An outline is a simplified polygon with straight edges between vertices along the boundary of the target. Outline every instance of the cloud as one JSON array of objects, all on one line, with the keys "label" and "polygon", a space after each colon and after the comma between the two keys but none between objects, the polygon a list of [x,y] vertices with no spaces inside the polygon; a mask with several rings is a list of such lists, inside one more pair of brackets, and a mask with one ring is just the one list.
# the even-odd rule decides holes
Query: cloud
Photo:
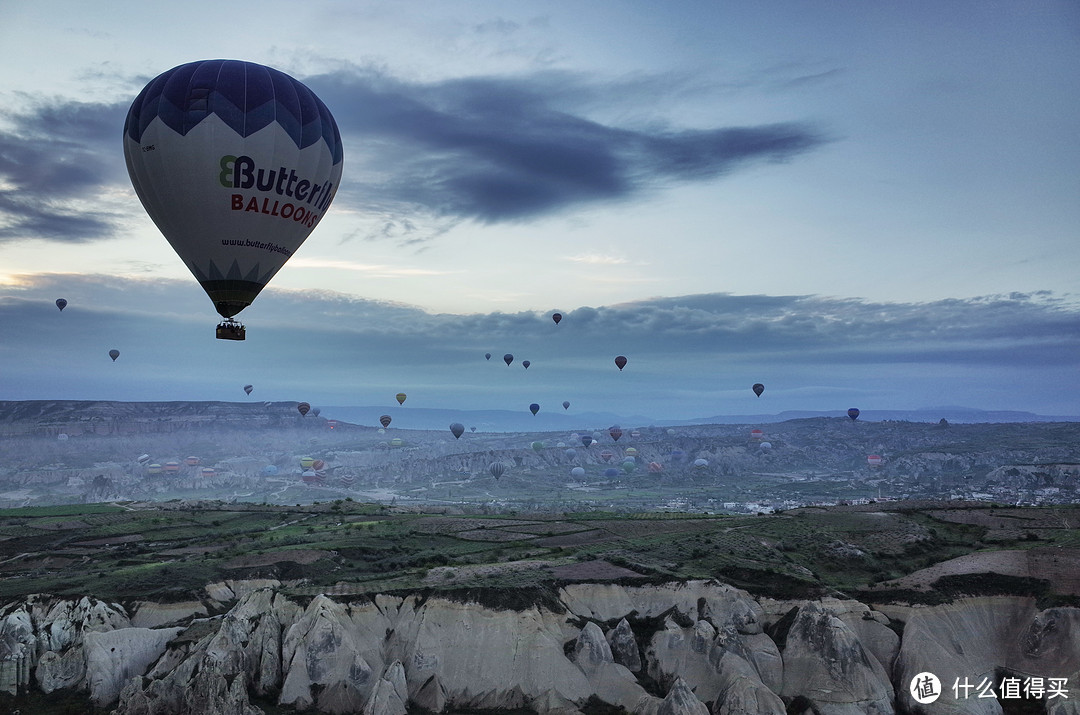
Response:
[{"label": "cloud", "polygon": [[[239,399],[229,391],[246,382],[258,382],[267,399],[308,399],[327,404],[364,404],[370,391],[390,395],[406,386],[446,405],[505,407],[504,401],[634,402],[620,411],[678,418],[748,410],[819,409],[832,398],[839,404],[862,396],[862,406],[912,408],[944,401],[987,409],[1015,407],[1051,414],[1080,414],[1080,307],[1046,294],[1017,294],[921,303],[888,304],[810,296],[704,294],[597,307],[559,308],[565,318],[555,326],[548,311],[459,315],[430,313],[410,305],[367,300],[329,291],[291,291],[268,288],[241,316],[248,327],[248,341],[236,344],[212,339],[217,315],[195,282],[72,275],[11,276],[0,288],[0,322],[12,336],[33,336],[0,344],[0,367],[13,389],[10,399]],[[767,383],[768,407],[757,402],[729,406],[722,395],[751,395],[749,384]],[[528,371],[508,368],[496,359],[506,352],[533,362]],[[611,361],[619,353],[631,361],[624,372],[616,371]],[[123,364],[109,361],[106,354],[113,346],[121,350]],[[52,303],[61,295],[70,302],[62,314]]]},{"label": "cloud", "polygon": [[[350,67],[306,80],[333,110],[347,145],[346,172],[335,205],[373,216],[380,226],[367,232],[368,237],[386,236],[408,245],[432,240],[463,219],[492,224],[554,214],[592,203],[627,200],[674,183],[711,180],[753,163],[787,161],[822,144],[821,132],[799,122],[739,127],[690,128],[617,126],[590,118],[590,110],[617,102],[646,115],[673,83],[640,77],[604,82],[577,75],[550,72],[518,76],[463,78],[430,83],[409,82],[383,73]],[[85,242],[107,237],[120,226],[123,217],[100,199],[109,187],[127,189],[127,178],[118,138],[128,103],[95,103],[18,95],[19,109],[2,112],[7,126],[0,133],[0,241],[34,238],[65,242]]]},{"label": "cloud", "polygon": [[[394,205],[409,210],[492,223],[545,215],[592,202],[628,199],[671,182],[710,180],[750,163],[786,161],[823,143],[822,133],[802,123],[696,129],[618,127],[590,119],[585,113],[608,88],[567,73],[544,73],[515,77],[475,77],[424,84],[410,83],[376,72],[352,68],[307,80],[334,112],[351,153],[360,153],[352,200],[374,202],[378,211]],[[642,92],[620,99],[625,104],[648,106],[657,98]],[[640,81],[628,86],[649,87]]]},{"label": "cloud", "polygon": [[21,111],[4,111],[1,115],[10,127],[0,131],[0,242],[36,238],[65,242],[84,242],[109,236],[121,216],[96,201],[109,185],[126,180],[122,157],[118,157],[119,134],[126,108],[119,104],[37,100]]}]

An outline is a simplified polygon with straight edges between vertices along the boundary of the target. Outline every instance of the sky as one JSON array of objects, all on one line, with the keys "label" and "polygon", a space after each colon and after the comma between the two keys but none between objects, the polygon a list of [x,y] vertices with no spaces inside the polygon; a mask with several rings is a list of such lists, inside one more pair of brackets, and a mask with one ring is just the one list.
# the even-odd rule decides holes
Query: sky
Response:
[{"label": "sky", "polygon": [[[948,405],[1080,416],[1080,90],[1080,8],[1074,2],[633,2],[378,2],[92,3],[44,1],[0,3],[0,312],[0,399],[300,400],[329,405],[390,404],[404,390],[412,407],[526,410],[530,402],[669,419],[793,410],[910,409]],[[341,186],[324,220],[241,318],[249,329],[245,342],[216,341],[214,306],[143,210],[127,176],[120,139],[126,110],[147,81],[180,63],[231,57],[270,65],[306,83],[334,113],[346,154]]]}]

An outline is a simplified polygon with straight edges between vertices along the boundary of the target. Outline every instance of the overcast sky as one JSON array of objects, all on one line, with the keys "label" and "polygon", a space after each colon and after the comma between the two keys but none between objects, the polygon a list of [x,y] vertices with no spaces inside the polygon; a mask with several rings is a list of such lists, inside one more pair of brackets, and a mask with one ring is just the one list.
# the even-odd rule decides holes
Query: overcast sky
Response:
[{"label": "overcast sky", "polygon": [[[0,399],[301,400],[325,404],[381,404],[405,390],[410,406],[525,409],[531,401],[671,419],[796,409],[905,409],[950,405],[1080,416],[1080,91],[1080,11],[1074,2],[563,2],[281,2],[91,3],[42,1],[0,4],[0,378]],[[346,147],[342,185],[324,221],[251,307],[241,314],[250,336],[243,344],[213,339],[214,306],[143,211],[126,175],[121,142],[124,115],[135,96],[152,77],[187,61],[225,57],[265,63],[308,83],[335,115]],[[630,359],[622,373],[612,363],[619,353]],[[760,400],[749,390],[754,381],[767,385]]]}]

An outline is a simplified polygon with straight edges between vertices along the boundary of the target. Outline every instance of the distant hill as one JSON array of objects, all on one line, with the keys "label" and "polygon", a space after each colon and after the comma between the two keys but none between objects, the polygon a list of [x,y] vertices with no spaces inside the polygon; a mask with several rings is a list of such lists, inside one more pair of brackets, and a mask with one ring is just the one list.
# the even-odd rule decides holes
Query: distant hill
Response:
[{"label": "distant hill", "polygon": [[[454,421],[480,432],[527,432],[604,430],[615,424],[628,428],[639,427],[720,424],[769,424],[801,419],[846,418],[845,411],[787,411],[775,414],[718,415],[680,420],[660,420],[641,415],[620,415],[608,412],[576,412],[572,406],[568,412],[558,405],[550,409],[543,407],[536,416],[525,410],[462,410],[384,406],[322,406],[318,419],[313,413],[304,418],[299,415],[296,402],[230,402],[204,401],[137,402],[55,400],[32,400],[24,401],[0,401],[0,434],[103,434],[158,432],[229,426],[244,428],[298,426],[326,418],[371,428],[378,427],[381,415],[391,415],[393,429],[446,430]],[[864,410],[858,420],[865,422],[896,421],[936,423],[943,419],[956,424],[994,423],[1079,422],[1080,416],[1045,416],[1023,411],[986,411],[960,407],[943,407],[917,410]]]}]

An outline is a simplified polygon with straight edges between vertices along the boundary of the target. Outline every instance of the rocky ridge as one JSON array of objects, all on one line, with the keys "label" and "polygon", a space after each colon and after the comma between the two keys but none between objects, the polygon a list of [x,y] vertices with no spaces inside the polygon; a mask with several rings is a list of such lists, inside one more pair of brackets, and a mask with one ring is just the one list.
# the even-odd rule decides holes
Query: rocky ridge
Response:
[{"label": "rocky ridge", "polygon": [[[44,692],[75,687],[118,715],[168,715],[183,713],[256,715],[251,696],[267,697],[284,706],[326,713],[392,713],[522,709],[538,713],[576,713],[599,704],[645,714],[785,715],[792,711],[834,715],[905,712],[1000,713],[998,699],[955,698],[949,686],[955,678],[1000,680],[1005,673],[1065,679],[1072,686],[1080,675],[1080,608],[1037,609],[1034,599],[1011,597],[966,598],[943,606],[872,606],[849,600],[773,601],[710,580],[631,587],[611,584],[567,584],[545,603],[510,610],[474,600],[421,595],[383,595],[345,601],[321,595],[305,599],[290,598],[274,581],[209,585],[206,603],[121,605],[92,599],[64,600],[38,594],[0,610],[0,689],[17,695],[33,683]],[[937,673],[944,685],[941,699],[932,706],[918,706],[907,693],[912,677],[926,671]],[[1076,711],[1073,697],[1047,699],[1047,713],[1062,715]]]}]

